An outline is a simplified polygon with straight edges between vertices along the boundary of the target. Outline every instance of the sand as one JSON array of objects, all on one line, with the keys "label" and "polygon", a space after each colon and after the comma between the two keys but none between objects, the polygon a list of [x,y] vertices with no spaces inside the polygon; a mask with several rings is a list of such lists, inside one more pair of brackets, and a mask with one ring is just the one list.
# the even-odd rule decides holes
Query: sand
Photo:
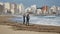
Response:
[{"label": "sand", "polygon": [[[11,22],[6,19],[10,18],[14,18],[10,16],[0,16],[0,34],[59,34],[59,33],[51,32],[38,32],[25,30],[14,30],[13,31],[12,26],[10,26],[6,25],[7,24],[11,24],[10,25],[14,24],[15,25],[15,23],[10,23]],[[60,29],[60,27],[52,27],[53,28],[57,29],[56,28],[59,30],[60,33]],[[15,26],[17,26],[21,28],[20,26],[26,27],[24,26],[19,24],[17,25]],[[2,23],[6,21],[10,22],[8,23]],[[45,27],[44,25],[43,29]],[[5,24],[5,25],[4,25],[1,24]],[[50,28],[51,28],[51,27],[47,27]],[[33,27],[35,27],[34,25]],[[28,26],[27,25],[27,27],[28,27]],[[30,26],[29,25],[29,27],[30,27]],[[37,30],[37,29],[36,28],[36,30]],[[56,30],[56,31],[57,31],[58,30]]]},{"label": "sand", "polygon": [[20,30],[16,31],[12,29],[11,30],[11,26],[5,25],[0,25],[0,34],[60,34],[58,33],[47,32],[40,32],[28,31]]}]

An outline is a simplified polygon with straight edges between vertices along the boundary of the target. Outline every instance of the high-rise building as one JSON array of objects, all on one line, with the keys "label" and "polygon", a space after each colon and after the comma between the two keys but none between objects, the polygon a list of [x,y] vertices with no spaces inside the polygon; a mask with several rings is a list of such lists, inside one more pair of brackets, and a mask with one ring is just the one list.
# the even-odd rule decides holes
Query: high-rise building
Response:
[{"label": "high-rise building", "polygon": [[24,13],[25,12],[25,8],[23,4],[22,3],[18,5],[18,10],[20,14]]},{"label": "high-rise building", "polygon": [[14,8],[13,6],[14,14],[18,14],[17,8],[17,4],[15,2],[14,4]]},{"label": "high-rise building", "polygon": [[17,4],[13,3],[10,4],[10,9],[12,13],[12,14],[16,14],[17,12]]},{"label": "high-rise building", "polygon": [[57,8],[58,14],[59,16],[60,14],[60,7]]},{"label": "high-rise building", "polygon": [[23,4],[22,4],[10,3],[6,2],[8,3],[4,3],[4,10],[6,14],[8,13],[15,14],[19,14],[24,12],[25,8]]},{"label": "high-rise building", "polygon": [[32,12],[30,7],[29,7],[25,9],[26,14],[27,13],[31,13]]},{"label": "high-rise building", "polygon": [[32,5],[31,7],[31,11],[36,14],[36,8],[37,10],[36,5]]},{"label": "high-rise building", "polygon": [[54,11],[52,12],[56,12],[56,6],[55,5],[50,8]]},{"label": "high-rise building", "polygon": [[50,6],[48,13],[49,11],[49,13],[47,14],[52,15],[53,10],[52,10]]},{"label": "high-rise building", "polygon": [[43,16],[44,15],[48,14],[48,6],[43,6],[42,9]]},{"label": "high-rise building", "polygon": [[37,12],[35,12],[39,15],[43,14],[42,13],[42,10],[41,9],[37,9]]},{"label": "high-rise building", "polygon": [[57,8],[55,5],[51,7],[52,14],[56,14],[55,15],[58,13]]},{"label": "high-rise building", "polygon": [[13,15],[14,13],[14,4],[11,4],[10,8],[11,7],[11,9],[10,9],[12,13]]},{"label": "high-rise building", "polygon": [[7,14],[12,13],[10,11],[11,7],[10,9],[10,3],[6,2],[8,3],[4,3],[4,9],[5,13],[9,13]]},{"label": "high-rise building", "polygon": [[4,6],[2,5],[0,5],[0,14],[3,14]]},{"label": "high-rise building", "polygon": [[0,14],[3,14],[4,12],[4,6],[2,2],[0,2]]},{"label": "high-rise building", "polygon": [[58,10],[60,10],[60,7],[58,7]]}]

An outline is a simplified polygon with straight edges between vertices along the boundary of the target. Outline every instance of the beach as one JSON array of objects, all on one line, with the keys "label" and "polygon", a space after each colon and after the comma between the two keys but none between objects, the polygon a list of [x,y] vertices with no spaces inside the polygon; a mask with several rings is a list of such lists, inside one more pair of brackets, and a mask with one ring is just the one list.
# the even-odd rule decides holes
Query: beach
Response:
[{"label": "beach", "polygon": [[0,34],[59,34],[60,32],[60,26],[52,26],[40,25],[33,24],[29,26],[24,25],[20,23],[15,22],[11,22],[6,19],[11,18],[13,18],[13,15],[12,17],[10,16],[0,16]]},{"label": "beach", "polygon": [[11,27],[11,26],[4,25],[0,25],[0,34],[59,34],[59,33],[47,32],[40,32],[28,31],[21,30],[17,31],[12,30]]}]

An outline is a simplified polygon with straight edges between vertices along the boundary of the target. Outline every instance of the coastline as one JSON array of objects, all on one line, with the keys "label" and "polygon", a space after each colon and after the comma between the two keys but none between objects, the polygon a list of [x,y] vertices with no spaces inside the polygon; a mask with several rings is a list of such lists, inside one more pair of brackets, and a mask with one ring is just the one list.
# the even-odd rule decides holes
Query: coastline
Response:
[{"label": "coastline", "polygon": [[41,25],[34,24],[30,24],[30,26],[27,26],[20,23],[15,22],[11,22],[6,19],[8,18],[12,18],[9,16],[10,17],[7,16],[5,17],[0,17],[0,25],[4,25],[2,27],[6,25],[6,28],[8,26],[12,26],[12,30],[17,31],[21,31],[19,30],[25,31],[29,31],[38,32],[42,32],[55,33],[60,33],[60,26],[53,26]]}]

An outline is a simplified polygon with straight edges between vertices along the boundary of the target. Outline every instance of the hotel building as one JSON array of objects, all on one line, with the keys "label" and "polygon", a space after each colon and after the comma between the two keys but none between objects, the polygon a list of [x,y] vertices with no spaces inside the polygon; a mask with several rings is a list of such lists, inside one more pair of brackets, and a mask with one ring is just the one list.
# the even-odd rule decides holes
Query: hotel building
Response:
[{"label": "hotel building", "polygon": [[32,5],[31,7],[31,11],[35,14],[36,14],[36,9],[37,9],[36,5]]},{"label": "hotel building", "polygon": [[12,14],[17,14],[18,13],[17,8],[17,4],[15,3],[11,3],[11,6],[10,4]]},{"label": "hotel building", "polygon": [[19,14],[21,14],[25,12],[25,8],[23,4],[21,4],[23,3],[19,4],[17,9],[18,9]]},{"label": "hotel building", "polygon": [[42,9],[42,13],[43,15],[47,15],[48,13],[48,6],[43,6]]},{"label": "hotel building", "polygon": [[42,13],[42,10],[39,8],[37,8],[37,12],[35,12],[39,15],[43,14]]},{"label": "hotel building", "polygon": [[53,15],[58,15],[58,11],[56,10],[58,9],[55,5],[51,7],[51,11]]},{"label": "hotel building", "polygon": [[11,10],[10,5],[10,3],[6,2],[8,3],[4,3],[4,8],[5,14],[10,14],[11,13],[10,8]]},{"label": "hotel building", "polygon": [[2,2],[0,2],[0,14],[3,14],[4,12],[4,6]]}]

